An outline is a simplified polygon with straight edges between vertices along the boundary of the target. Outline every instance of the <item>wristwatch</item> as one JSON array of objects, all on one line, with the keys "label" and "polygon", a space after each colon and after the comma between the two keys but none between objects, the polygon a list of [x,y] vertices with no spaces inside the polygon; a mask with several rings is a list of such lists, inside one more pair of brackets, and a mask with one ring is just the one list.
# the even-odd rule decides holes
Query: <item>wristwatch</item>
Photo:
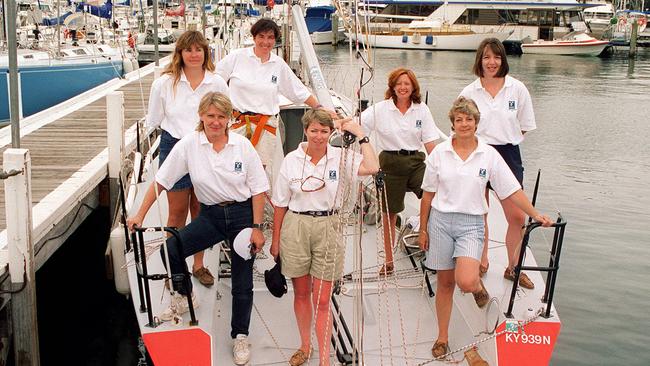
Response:
[{"label": "wristwatch", "polygon": [[262,225],[260,224],[255,223],[253,224],[252,224],[251,228],[256,229],[260,229],[260,230],[262,229]]},{"label": "wristwatch", "polygon": [[370,141],[368,136],[366,136],[358,140],[358,142],[360,145],[365,143],[369,143],[369,141]]}]

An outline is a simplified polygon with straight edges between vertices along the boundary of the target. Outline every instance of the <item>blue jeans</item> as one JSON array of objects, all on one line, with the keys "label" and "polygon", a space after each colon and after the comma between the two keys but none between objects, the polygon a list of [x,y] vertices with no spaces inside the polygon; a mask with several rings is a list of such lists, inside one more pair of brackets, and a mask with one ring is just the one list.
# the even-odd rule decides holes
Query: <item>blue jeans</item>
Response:
[{"label": "blue jeans", "polygon": [[[159,167],[162,165],[175,145],[179,140],[175,138],[165,130],[162,130],[161,138],[159,148]],[[192,183],[189,174],[187,174],[176,182],[170,191],[179,191],[187,189],[192,187]]]},{"label": "blue jeans", "polygon": [[[226,239],[231,247],[232,316],[231,321],[231,335],[234,339],[238,333],[248,335],[253,302],[253,279],[252,272],[254,257],[247,262],[233,251],[232,246],[234,239],[241,230],[251,226],[253,222],[252,207],[252,199],[242,202],[237,202],[224,207],[217,205],[210,206],[202,204],[199,216],[178,232],[182,241],[182,250],[175,236],[171,236],[167,241],[167,247],[169,251],[170,270],[174,289],[184,295],[192,292],[192,285],[185,259]],[[164,251],[160,250],[164,261]]]}]

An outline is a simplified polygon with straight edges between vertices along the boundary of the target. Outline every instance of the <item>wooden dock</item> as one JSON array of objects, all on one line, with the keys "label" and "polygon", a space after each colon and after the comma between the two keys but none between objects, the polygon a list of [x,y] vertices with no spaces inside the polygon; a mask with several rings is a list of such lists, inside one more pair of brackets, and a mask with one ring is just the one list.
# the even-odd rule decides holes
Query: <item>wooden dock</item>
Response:
[{"label": "wooden dock", "polygon": [[[107,178],[108,171],[106,94],[119,90],[124,96],[124,115],[125,145],[135,146],[135,124],[145,116],[150,87],[153,80],[153,64],[131,73],[124,79],[112,80],[68,101],[21,121],[21,136],[20,147],[28,149],[31,156],[33,224],[32,240],[37,254],[35,259],[37,270],[92,211],[99,201],[99,184]],[[5,274],[7,259],[6,217],[12,213],[6,213],[4,185],[0,183],[0,275]],[[2,152],[11,147],[10,128],[6,127],[0,134],[0,164],[4,163]]]}]

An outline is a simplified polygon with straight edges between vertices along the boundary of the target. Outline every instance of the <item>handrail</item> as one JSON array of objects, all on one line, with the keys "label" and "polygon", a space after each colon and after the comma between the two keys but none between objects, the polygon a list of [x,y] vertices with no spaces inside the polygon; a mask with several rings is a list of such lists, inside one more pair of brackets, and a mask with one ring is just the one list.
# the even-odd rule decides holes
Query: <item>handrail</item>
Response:
[{"label": "handrail", "polygon": [[547,272],[546,286],[542,300],[547,304],[546,309],[542,316],[548,319],[551,315],[551,309],[559,264],[564,235],[567,222],[562,217],[559,213],[556,222],[549,227],[555,228],[554,235],[549,262],[548,266],[522,266],[528,244],[530,235],[533,229],[543,226],[538,222],[534,222],[527,225],[520,249],[518,264],[514,267],[515,277],[507,311],[504,315],[508,318],[513,318],[512,311],[521,273],[522,270]]},{"label": "handrail", "polygon": [[[149,283],[150,280],[162,280],[169,279],[168,273],[156,274],[148,274],[146,259],[144,232],[157,232],[164,231],[174,236],[177,240],[182,253],[183,244],[178,230],[172,227],[134,227],[134,231],[131,234],[131,240],[134,245],[134,258],[136,262],[136,272],[138,280],[138,288],[140,303],[140,312],[148,312],[148,317],[149,323],[145,325],[156,328],[160,323],[154,321]],[[191,292],[186,293],[191,321],[188,323],[192,326],[198,325],[194,308],[191,298]],[[190,278],[189,273],[183,273],[184,277],[183,280],[188,289]]]}]

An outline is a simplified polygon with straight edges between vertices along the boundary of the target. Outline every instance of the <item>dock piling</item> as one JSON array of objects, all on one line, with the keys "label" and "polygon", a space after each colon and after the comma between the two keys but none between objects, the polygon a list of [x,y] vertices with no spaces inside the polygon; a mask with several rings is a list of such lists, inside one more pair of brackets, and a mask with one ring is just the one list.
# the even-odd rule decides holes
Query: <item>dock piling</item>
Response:
[{"label": "dock piling", "polygon": [[630,46],[629,51],[629,57],[634,57],[636,54],[637,45],[638,29],[638,23],[635,17],[632,21],[631,26]]},{"label": "dock piling", "polygon": [[119,180],[125,155],[124,136],[124,95],[122,91],[110,92],[106,97],[107,117],[108,161],[108,171],[110,199],[110,214],[111,220],[116,216],[119,188]]},{"label": "dock piling", "polygon": [[8,172],[13,170],[23,172],[9,177],[4,181],[5,197],[6,225],[9,255],[9,269],[12,295],[11,302],[12,332],[13,332],[15,365],[20,366],[36,366],[40,364],[37,318],[34,251],[32,237],[32,202],[31,179],[31,160],[29,150],[12,148],[6,150],[3,155],[3,169]]}]

